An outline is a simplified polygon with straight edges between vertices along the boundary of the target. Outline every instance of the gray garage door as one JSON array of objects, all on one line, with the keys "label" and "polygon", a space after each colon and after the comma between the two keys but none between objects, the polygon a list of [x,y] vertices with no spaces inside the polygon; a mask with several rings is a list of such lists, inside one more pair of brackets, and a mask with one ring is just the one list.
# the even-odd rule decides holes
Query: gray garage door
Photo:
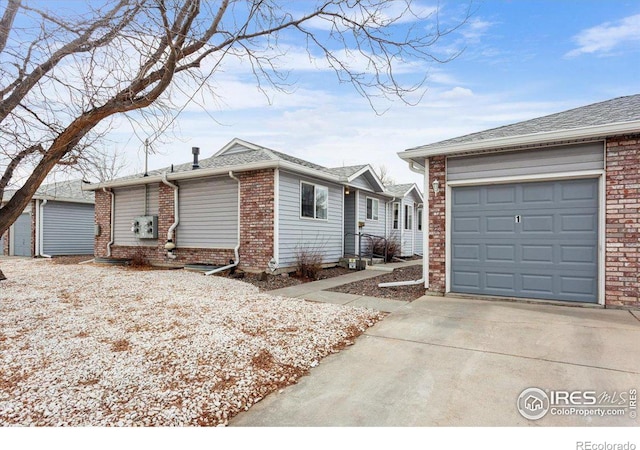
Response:
[{"label": "gray garage door", "polygon": [[14,235],[13,240],[14,249],[13,254],[16,256],[32,256],[31,251],[31,217],[29,213],[22,213],[13,225],[13,231]]},{"label": "gray garage door", "polygon": [[584,302],[597,302],[598,243],[598,181],[594,179],[462,187],[452,188],[451,273],[451,292]]}]

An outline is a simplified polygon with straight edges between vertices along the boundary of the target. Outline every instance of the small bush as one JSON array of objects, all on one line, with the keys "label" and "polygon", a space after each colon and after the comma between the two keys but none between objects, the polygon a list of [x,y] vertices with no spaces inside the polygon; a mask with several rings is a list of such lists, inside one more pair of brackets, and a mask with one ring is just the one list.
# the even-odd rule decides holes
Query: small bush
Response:
[{"label": "small bush", "polygon": [[387,255],[386,262],[391,262],[395,256],[398,256],[401,252],[401,244],[396,234],[393,234],[388,237],[386,241],[383,239],[377,239],[373,241],[373,253],[376,255],[384,256],[385,252],[385,243],[386,243],[387,247]]},{"label": "small bush", "polygon": [[300,249],[296,254],[296,271],[295,273],[297,277],[306,279],[315,280],[318,278],[322,269],[322,263],[323,259],[320,252],[312,249]]},{"label": "small bush", "polygon": [[129,266],[139,268],[148,267],[150,266],[150,262],[146,254],[146,248],[141,246],[137,246],[130,259]]}]

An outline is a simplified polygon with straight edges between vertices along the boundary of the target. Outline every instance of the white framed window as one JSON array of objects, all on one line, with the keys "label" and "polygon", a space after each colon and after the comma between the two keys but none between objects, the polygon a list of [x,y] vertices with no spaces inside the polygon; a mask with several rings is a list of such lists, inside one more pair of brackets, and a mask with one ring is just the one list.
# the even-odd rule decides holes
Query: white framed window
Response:
[{"label": "white framed window", "polygon": [[423,219],[423,210],[422,208],[418,208],[417,211],[417,227],[419,231],[422,231],[422,229],[423,223],[422,225]]},{"label": "white framed window", "polygon": [[400,204],[396,202],[392,204],[392,216],[393,222],[392,227],[395,231],[399,229],[399,218]]},{"label": "white framed window", "polygon": [[379,221],[379,200],[371,197],[366,197],[366,219],[370,220]]},{"label": "white framed window", "polygon": [[404,229],[407,230],[411,230],[413,229],[412,224],[413,226],[413,206],[411,205],[405,205],[404,208]]},{"label": "white framed window", "polygon": [[328,188],[325,186],[317,185],[305,182],[301,182],[300,213],[302,218],[306,218],[326,220],[327,218],[328,204]]}]

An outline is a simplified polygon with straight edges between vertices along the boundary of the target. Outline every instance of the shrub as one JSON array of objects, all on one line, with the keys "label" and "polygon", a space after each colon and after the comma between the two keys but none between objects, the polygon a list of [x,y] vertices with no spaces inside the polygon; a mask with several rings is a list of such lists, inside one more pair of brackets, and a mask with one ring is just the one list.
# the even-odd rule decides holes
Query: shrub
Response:
[{"label": "shrub", "polygon": [[377,255],[384,256],[385,252],[385,242],[387,246],[387,255],[386,262],[391,262],[393,258],[401,253],[401,244],[396,234],[391,234],[386,241],[381,238],[373,240],[373,253]]},{"label": "shrub", "polygon": [[150,266],[150,262],[147,256],[146,252],[146,248],[142,246],[137,246],[132,255],[129,262],[129,267],[142,268]]},{"label": "shrub", "polygon": [[296,277],[314,280],[318,279],[318,277],[322,269],[322,263],[323,259],[320,251],[308,248],[298,249],[296,256],[296,273],[295,271]]}]

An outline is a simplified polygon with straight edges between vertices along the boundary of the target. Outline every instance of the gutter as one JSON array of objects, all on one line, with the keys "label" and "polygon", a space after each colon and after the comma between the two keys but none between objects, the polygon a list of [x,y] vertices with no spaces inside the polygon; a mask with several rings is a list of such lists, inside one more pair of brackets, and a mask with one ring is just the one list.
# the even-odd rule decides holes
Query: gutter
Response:
[{"label": "gutter", "polygon": [[178,186],[172,183],[167,180],[167,172],[165,171],[162,175],[161,182],[170,187],[174,189],[174,221],[168,230],[167,235],[167,243],[165,244],[165,248],[167,251],[167,257],[172,259],[176,259],[175,251],[174,232],[179,223],[179,203]]},{"label": "gutter", "polygon": [[241,203],[240,180],[236,177],[234,175],[232,171],[228,172],[229,177],[237,181],[238,185],[238,197],[237,226],[237,244],[234,249],[234,254],[235,258],[234,262],[228,265],[205,272],[205,276],[211,275],[230,269],[235,268],[239,264],[240,260],[239,254],[240,240],[241,209]]},{"label": "gutter", "polygon": [[114,230],[115,218],[115,193],[111,190],[108,191],[106,188],[102,188],[103,192],[110,194],[111,198],[110,217],[110,240],[107,244],[106,249],[107,247],[107,253],[106,257],[111,257],[111,247],[114,243],[114,238],[115,234]]},{"label": "gutter", "polygon": [[51,255],[45,254],[44,251],[44,207],[49,200],[45,198],[44,200],[40,201],[39,205],[36,205],[37,223],[38,232],[37,233],[36,246],[39,252],[38,256],[46,258],[51,258]]},{"label": "gutter", "polygon": [[416,158],[425,158],[438,155],[450,155],[472,151],[489,150],[529,145],[548,144],[560,141],[568,141],[580,139],[595,139],[627,133],[636,133],[640,131],[640,121],[635,121],[583,127],[574,129],[535,133],[476,141],[441,145],[431,144],[406,150],[398,153],[399,158],[407,161]]}]

